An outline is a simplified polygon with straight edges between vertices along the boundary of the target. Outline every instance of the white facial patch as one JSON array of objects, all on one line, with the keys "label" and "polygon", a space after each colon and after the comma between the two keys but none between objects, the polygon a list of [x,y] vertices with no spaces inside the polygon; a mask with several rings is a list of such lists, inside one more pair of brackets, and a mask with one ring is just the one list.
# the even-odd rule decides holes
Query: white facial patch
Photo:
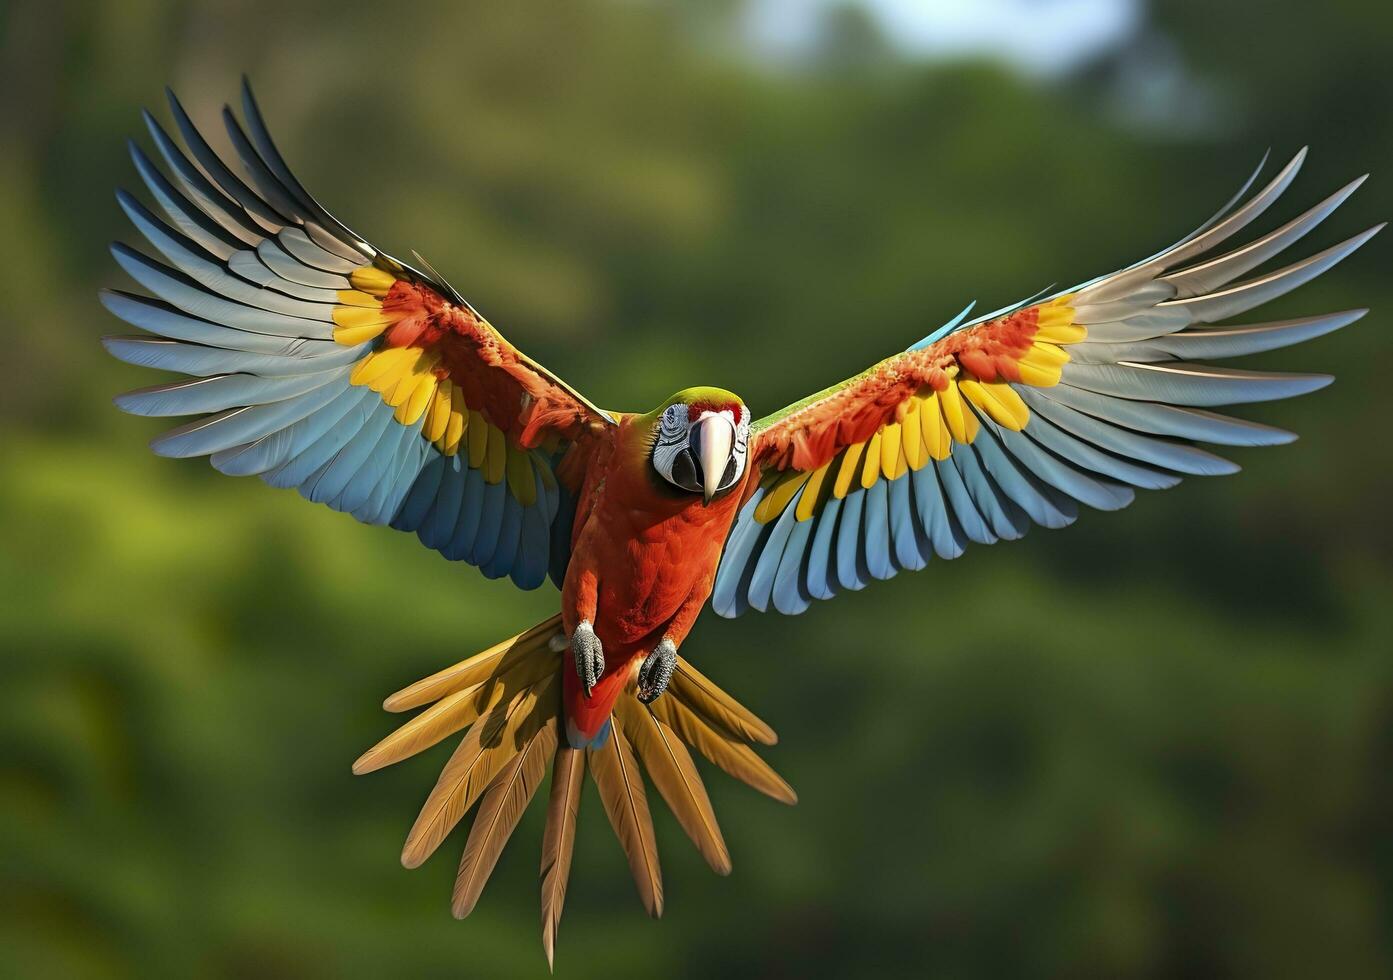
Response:
[{"label": "white facial patch", "polygon": [[[700,494],[705,483],[704,462],[695,458],[693,451],[694,429],[701,426],[709,432],[712,425],[728,427],[729,451],[720,461],[710,461],[712,466],[719,466],[717,492],[726,490],[737,483],[743,475],[747,462],[750,420],[748,411],[742,407],[717,411],[702,411],[693,422],[689,405],[679,403],[668,407],[660,418],[652,451],[653,466],[663,478],[680,489]],[[709,449],[711,444],[707,435],[705,443]]]},{"label": "white facial patch", "polygon": [[661,417],[652,453],[653,465],[664,478],[674,483],[674,467],[678,454],[686,450],[688,446],[690,426],[688,408],[681,403],[670,406]]}]

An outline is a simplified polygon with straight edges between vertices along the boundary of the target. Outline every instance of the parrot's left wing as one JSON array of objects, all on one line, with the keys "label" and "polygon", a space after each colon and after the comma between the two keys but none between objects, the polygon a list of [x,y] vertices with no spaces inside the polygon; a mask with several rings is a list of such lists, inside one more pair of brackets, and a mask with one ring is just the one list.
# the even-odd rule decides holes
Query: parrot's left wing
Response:
[{"label": "parrot's left wing", "polygon": [[171,174],[167,178],[133,142],[130,150],[141,179],[173,228],[124,191],[117,195],[123,210],[168,265],[119,243],[112,248],[120,266],[156,298],[105,290],[102,301],[116,316],[156,336],[107,337],[107,350],[124,361],[194,376],[118,397],[124,410],[148,416],[203,416],[157,438],[152,445],[162,456],[210,456],[213,466],[231,475],[253,475],[368,522],[416,532],[427,546],[529,589],[563,573],[570,546],[569,505],[553,467],[570,452],[565,469],[575,483],[594,435],[615,420],[510,344],[436,273],[420,271],[376,249],[331,216],[293,176],[268,134],[250,90],[243,84],[244,129],[228,107],[222,113],[242,177],[212,150],[171,93],[169,103],[192,160],[147,113],[145,123]]},{"label": "parrot's left wing", "polygon": [[1279,270],[1234,282],[1320,224],[1363,180],[1357,180],[1289,223],[1243,247],[1209,258],[1201,258],[1256,218],[1287,188],[1305,156],[1304,150],[1257,195],[1156,256],[1042,301],[1028,303],[964,324],[965,315],[854,378],[757,422],[750,440],[759,482],[738,516],[721,562],[712,598],[717,613],[734,617],[751,607],[797,614],[820,599],[963,552],[967,544],[1020,538],[1032,523],[1061,528],[1076,519],[1079,504],[1116,511],[1132,501],[1135,488],[1159,489],[1177,484],[1183,475],[1231,474],[1238,466],[1194,445],[1250,446],[1281,444],[1296,437],[1284,431],[1204,410],[1212,407],[1285,398],[1316,390],[1329,383],[1329,376],[1254,372],[1197,364],[1278,348],[1325,334],[1360,318],[1362,310],[1219,330],[1206,326],[1248,311],[1307,282],[1357,249],[1382,225]]}]

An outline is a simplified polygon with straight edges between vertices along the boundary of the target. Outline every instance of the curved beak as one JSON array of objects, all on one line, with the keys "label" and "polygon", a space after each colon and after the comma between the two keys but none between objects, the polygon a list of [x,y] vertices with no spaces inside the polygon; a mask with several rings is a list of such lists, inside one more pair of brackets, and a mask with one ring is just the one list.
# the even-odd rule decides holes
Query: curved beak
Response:
[{"label": "curved beak", "polygon": [[717,492],[731,456],[734,438],[734,431],[729,421],[721,415],[709,415],[693,424],[690,435],[690,445],[693,458],[700,466],[704,503],[709,504]]}]

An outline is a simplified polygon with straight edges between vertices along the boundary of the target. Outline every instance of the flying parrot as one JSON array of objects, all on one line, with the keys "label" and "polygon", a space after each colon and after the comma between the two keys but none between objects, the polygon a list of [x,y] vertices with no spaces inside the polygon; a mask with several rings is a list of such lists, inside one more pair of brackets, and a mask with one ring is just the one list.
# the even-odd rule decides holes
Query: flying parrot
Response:
[{"label": "flying parrot", "polygon": [[1215,327],[1309,281],[1363,245],[1382,225],[1272,272],[1248,275],[1319,225],[1361,184],[1361,177],[1278,229],[1234,248],[1225,245],[1282,195],[1302,165],[1305,149],[1246,201],[1258,172],[1216,216],[1176,244],[1119,271],[973,319],[969,309],[902,351],[800,402],[758,419],[740,396],[717,387],[688,387],[643,413],[604,411],[510,343],[418,254],[411,265],[379,250],[335,219],[292,175],[244,81],[241,120],[222,109],[232,154],[212,150],[172,92],[168,101],[183,149],[148,112],[143,117],[163,170],[133,141],[133,163],[161,217],[123,190],[118,203],[158,257],[114,243],[115,262],[149,294],[103,290],[105,308],[145,334],[105,338],[106,350],[123,361],[186,376],[117,397],[119,408],[143,416],[198,416],[152,441],[162,457],[207,456],[221,473],[259,478],[370,523],[415,533],[426,547],[532,590],[550,578],[560,590],[560,611],[544,622],[388,697],[388,711],[424,709],[362,756],[353,771],[372,772],[464,731],[409,834],[401,861],[419,866],[477,802],[454,891],[453,913],[469,914],[520,816],[551,770],[541,876],[543,945],[550,963],[568,878],[582,778],[591,774],[650,915],[660,915],[664,896],[642,768],[714,871],[728,874],[731,860],[690,750],[779,801],[795,802],[793,790],[751,748],[776,743],[774,731],[678,655],[704,606],[730,618],[752,609],[797,615],[816,601],[994,542],[1073,523],[1082,505],[1106,512],[1128,506],[1138,489],[1171,488],[1187,475],[1231,474],[1238,466],[1197,444],[1233,447],[1286,444],[1292,433],[1211,411],[1217,407],[1291,397],[1323,388],[1331,378],[1206,365],[1323,336],[1360,318],[1364,309],[1251,325]]}]

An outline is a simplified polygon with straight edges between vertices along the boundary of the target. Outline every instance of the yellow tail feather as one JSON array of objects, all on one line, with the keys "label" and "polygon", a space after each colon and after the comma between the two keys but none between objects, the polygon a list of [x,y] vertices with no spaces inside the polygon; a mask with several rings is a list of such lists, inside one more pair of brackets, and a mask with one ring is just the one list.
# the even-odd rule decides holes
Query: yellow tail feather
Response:
[{"label": "yellow tail feather", "polygon": [[501,642],[459,663],[421,680],[388,697],[384,702],[384,708],[391,712],[401,712],[434,702],[449,694],[485,680],[506,670],[520,660],[534,654],[562,632],[560,613],[522,633]]},{"label": "yellow tail feather", "polygon": [[540,785],[556,752],[558,740],[556,718],[546,721],[485,792],[469,834],[456,878],[452,906],[454,917],[463,919],[472,911],[503,849]]},{"label": "yellow tail feather", "polygon": [[361,756],[352,767],[359,774],[394,764],[465,730],[409,833],[401,858],[405,867],[417,867],[432,854],[475,803],[479,803],[456,878],[451,910],[461,919],[473,909],[503,849],[550,766],[552,774],[542,860],[542,943],[550,966],[570,872],[582,780],[588,767],[630,864],[643,903],[651,915],[661,915],[663,894],[654,833],[640,769],[641,764],[699,851],[717,874],[730,873],[730,856],[689,747],[740,780],[781,802],[795,803],[797,794],[752,749],[750,743],[773,745],[778,739],[771,728],[680,657],[668,691],[650,706],[637,701],[633,680],[618,697],[607,742],[587,752],[557,744],[562,712],[561,679],[571,660],[554,649],[563,631],[559,615],[399,691],[383,703],[388,711],[424,709]]},{"label": "yellow tail feather", "polygon": [[574,846],[576,824],[585,768],[585,752],[562,745],[555,754],[547,819],[543,839],[541,870],[541,907],[542,941],[549,968],[553,965],[555,940],[564,903]]},{"label": "yellow tail feather", "polygon": [[632,699],[623,699],[616,705],[615,713],[624,734],[633,746],[655,785],[682,827],[712,869],[719,875],[728,875],[731,870],[730,856],[711,804],[690,753],[672,729],[653,715],[647,707]]},{"label": "yellow tail feather", "polygon": [[614,728],[602,745],[587,749],[587,766],[596,785],[609,821],[626,855],[634,881],[646,911],[654,918],[661,917],[664,903],[663,887],[654,830],[638,762],[622,730]]}]

